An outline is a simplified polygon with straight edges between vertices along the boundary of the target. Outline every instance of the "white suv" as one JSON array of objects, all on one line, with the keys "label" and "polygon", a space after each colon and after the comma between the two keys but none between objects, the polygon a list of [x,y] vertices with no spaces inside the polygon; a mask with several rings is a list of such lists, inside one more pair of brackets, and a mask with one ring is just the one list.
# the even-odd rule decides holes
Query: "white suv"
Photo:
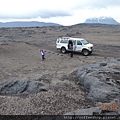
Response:
[{"label": "white suv", "polygon": [[91,54],[93,50],[93,44],[89,43],[84,39],[83,38],[79,38],[65,37],[61,37],[63,38],[58,38],[56,42],[56,48],[62,52],[63,53],[67,53],[65,52],[69,51],[68,46],[68,42],[69,40],[73,41],[73,51],[75,52],[79,52],[83,53],[83,55],[87,56]]}]

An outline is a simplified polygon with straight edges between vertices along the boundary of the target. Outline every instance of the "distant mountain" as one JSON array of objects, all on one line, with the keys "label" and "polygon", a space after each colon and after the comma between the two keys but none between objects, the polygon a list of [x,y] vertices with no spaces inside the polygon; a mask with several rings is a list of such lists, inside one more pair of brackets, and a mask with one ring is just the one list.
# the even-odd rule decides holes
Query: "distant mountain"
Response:
[{"label": "distant mountain", "polygon": [[8,22],[4,23],[0,22],[0,28],[3,27],[37,27],[50,26],[62,26],[59,24],[54,23],[50,23],[40,22],[32,21],[30,22]]},{"label": "distant mountain", "polygon": [[95,23],[108,24],[120,24],[120,23],[119,23],[114,19],[111,17],[100,17],[98,18],[92,18],[86,19],[85,23]]}]

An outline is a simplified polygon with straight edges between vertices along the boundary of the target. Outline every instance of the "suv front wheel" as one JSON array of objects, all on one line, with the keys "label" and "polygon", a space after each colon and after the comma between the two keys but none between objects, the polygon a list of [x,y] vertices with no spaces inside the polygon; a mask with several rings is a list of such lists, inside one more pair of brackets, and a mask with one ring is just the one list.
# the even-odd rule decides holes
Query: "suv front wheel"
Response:
[{"label": "suv front wheel", "polygon": [[82,52],[84,56],[88,56],[90,54],[89,50],[85,49],[82,51]]},{"label": "suv front wheel", "polygon": [[61,53],[65,54],[66,52],[66,48],[64,47],[61,48]]}]

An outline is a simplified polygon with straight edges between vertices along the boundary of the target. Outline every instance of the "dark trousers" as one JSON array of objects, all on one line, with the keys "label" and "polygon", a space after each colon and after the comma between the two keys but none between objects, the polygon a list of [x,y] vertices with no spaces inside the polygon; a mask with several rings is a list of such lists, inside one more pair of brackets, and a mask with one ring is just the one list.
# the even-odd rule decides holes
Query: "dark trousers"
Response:
[{"label": "dark trousers", "polygon": [[42,56],[42,60],[46,59],[45,58],[43,54]]},{"label": "dark trousers", "polygon": [[70,51],[70,56],[72,59],[73,55],[73,51]]}]

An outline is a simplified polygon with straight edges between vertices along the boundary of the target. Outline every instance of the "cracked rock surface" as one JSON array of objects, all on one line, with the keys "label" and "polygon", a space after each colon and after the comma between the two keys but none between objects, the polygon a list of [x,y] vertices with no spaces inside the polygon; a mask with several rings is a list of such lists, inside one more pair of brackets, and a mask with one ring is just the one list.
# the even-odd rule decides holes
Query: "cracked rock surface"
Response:
[{"label": "cracked rock surface", "polygon": [[8,80],[0,85],[0,95],[8,95],[17,94],[18,96],[18,94],[33,93],[37,93],[41,91],[47,91],[47,89],[44,85],[44,84],[37,81],[23,80],[18,80],[12,79],[14,80]]},{"label": "cracked rock surface", "polygon": [[[119,83],[120,75],[120,59],[110,59],[112,60],[104,61],[99,62],[101,63],[87,65],[82,67],[78,69],[77,74],[78,79],[78,83],[82,84],[86,90],[87,89],[89,91],[88,96],[90,99],[95,101],[102,102],[107,102],[114,99],[115,98],[120,98],[120,81]],[[114,67],[117,66],[116,68]]]}]

